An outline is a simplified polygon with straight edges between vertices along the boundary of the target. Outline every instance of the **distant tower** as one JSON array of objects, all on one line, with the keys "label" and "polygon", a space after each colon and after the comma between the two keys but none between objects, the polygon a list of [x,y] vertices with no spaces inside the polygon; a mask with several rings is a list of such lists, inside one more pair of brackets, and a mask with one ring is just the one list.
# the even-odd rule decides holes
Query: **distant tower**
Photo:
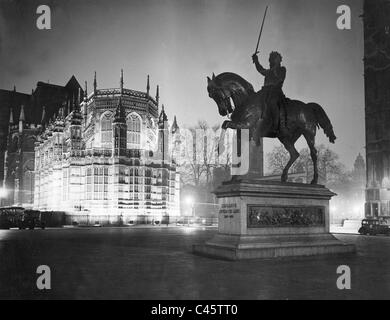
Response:
[{"label": "distant tower", "polygon": [[359,153],[354,163],[354,172],[358,175],[365,175],[366,169],[365,162],[363,156]]},{"label": "distant tower", "polygon": [[175,164],[179,164],[180,151],[181,141],[180,128],[178,125],[176,116],[174,116],[174,120],[171,128],[172,142],[172,159],[177,163]]},{"label": "distant tower", "polygon": [[121,97],[120,96],[118,105],[116,109],[114,120],[112,126],[113,124],[113,156],[126,156],[127,140],[127,128],[125,111],[123,106]]},{"label": "distant tower", "polygon": [[390,217],[390,192],[388,189],[390,180],[390,130],[388,129],[390,118],[390,93],[388,84],[390,80],[390,36],[389,32],[390,20],[390,9],[389,2],[385,0],[365,0],[363,17],[364,23],[364,56],[365,101],[366,135],[366,159],[367,163],[366,194],[366,198],[365,213],[367,217],[379,217],[381,216]]}]

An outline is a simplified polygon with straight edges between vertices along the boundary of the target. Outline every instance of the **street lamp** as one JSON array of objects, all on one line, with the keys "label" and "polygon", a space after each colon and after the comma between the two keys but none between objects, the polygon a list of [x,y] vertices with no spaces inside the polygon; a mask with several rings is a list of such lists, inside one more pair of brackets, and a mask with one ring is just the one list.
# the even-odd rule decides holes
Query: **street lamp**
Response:
[{"label": "street lamp", "polygon": [[[188,196],[185,198],[185,202],[191,209],[191,215],[193,219],[194,217],[194,198],[192,196]],[[189,218],[188,221],[188,225],[189,227],[190,220]]]},{"label": "street lamp", "polygon": [[4,187],[0,187],[0,206],[2,206],[3,200],[3,198],[6,198],[8,193],[8,190]]},{"label": "street lamp", "polygon": [[194,204],[194,200],[192,196],[187,196],[185,199],[185,201],[188,206],[192,206]]},{"label": "street lamp", "polygon": [[2,187],[0,187],[0,198],[5,198],[7,196],[8,192],[6,188]]}]

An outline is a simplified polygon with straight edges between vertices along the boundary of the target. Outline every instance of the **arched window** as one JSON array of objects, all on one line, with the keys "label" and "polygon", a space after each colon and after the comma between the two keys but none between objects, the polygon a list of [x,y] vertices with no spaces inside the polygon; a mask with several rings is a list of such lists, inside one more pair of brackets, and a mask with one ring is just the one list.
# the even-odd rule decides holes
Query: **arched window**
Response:
[{"label": "arched window", "polygon": [[140,149],[141,145],[141,119],[136,114],[132,114],[128,117],[127,122],[127,144],[129,149]]},{"label": "arched window", "polygon": [[101,119],[101,140],[102,144],[109,143],[113,142],[112,141],[112,123],[111,114],[107,113],[103,115]]}]

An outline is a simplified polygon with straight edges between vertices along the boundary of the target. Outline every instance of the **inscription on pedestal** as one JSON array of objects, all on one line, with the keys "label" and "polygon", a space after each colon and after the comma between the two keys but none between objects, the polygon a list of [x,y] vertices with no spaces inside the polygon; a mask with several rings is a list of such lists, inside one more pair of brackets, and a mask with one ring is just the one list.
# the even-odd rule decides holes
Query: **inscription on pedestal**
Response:
[{"label": "inscription on pedestal", "polygon": [[235,213],[240,213],[240,210],[236,203],[231,203],[227,204],[222,204],[220,210],[219,209],[219,214],[223,216],[225,218],[233,218]]},{"label": "inscription on pedestal", "polygon": [[325,226],[325,207],[319,206],[270,206],[248,205],[247,216],[247,227],[252,228],[297,227],[321,227]]}]

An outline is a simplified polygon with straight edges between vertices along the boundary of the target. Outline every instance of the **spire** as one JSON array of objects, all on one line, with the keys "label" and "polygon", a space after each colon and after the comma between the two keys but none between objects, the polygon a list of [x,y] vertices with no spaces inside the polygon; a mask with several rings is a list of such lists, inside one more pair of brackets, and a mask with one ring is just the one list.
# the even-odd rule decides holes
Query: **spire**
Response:
[{"label": "spire", "polygon": [[88,94],[87,93],[87,81],[85,81],[84,96],[84,101],[87,101]]},{"label": "spire", "polygon": [[125,115],[125,111],[122,102],[122,98],[120,95],[119,100],[119,102],[116,109],[114,120],[114,122],[119,123],[126,123]]},{"label": "spire", "polygon": [[42,111],[41,124],[44,124],[45,123],[46,113],[46,108],[44,105],[42,108]]},{"label": "spire", "polygon": [[13,90],[15,94],[16,91],[16,85],[14,85]]},{"label": "spire", "polygon": [[177,123],[177,119],[175,114],[174,119],[172,126],[172,134],[176,133],[179,129],[179,127]]},{"label": "spire", "polygon": [[95,70],[94,76],[94,80],[93,84],[94,88],[94,93],[96,93],[97,89],[97,79],[96,72]]},{"label": "spire", "polygon": [[21,105],[21,109],[20,114],[19,121],[25,122],[25,118],[24,105]]},{"label": "spire", "polygon": [[23,126],[24,128],[23,124],[25,121],[24,105],[21,105],[21,109],[19,119],[19,132],[22,133],[23,131]]},{"label": "spire", "polygon": [[159,104],[159,97],[160,99],[159,92],[159,85],[157,85],[156,93],[156,97],[157,107]]},{"label": "spire", "polygon": [[13,111],[12,106],[10,109],[10,114],[9,123],[11,126],[14,122],[13,115]]},{"label": "spire", "polygon": [[364,169],[365,167],[365,163],[364,159],[361,154],[362,153],[359,153],[354,163],[354,166],[355,170]]},{"label": "spire", "polygon": [[146,86],[147,92],[147,96],[149,96],[150,92],[150,78],[148,74],[147,79],[147,88]]},{"label": "spire", "polygon": [[164,109],[164,105],[162,105],[161,114],[160,112],[159,120],[159,124],[162,124],[168,121],[168,119]]},{"label": "spire", "polygon": [[123,87],[124,83],[123,78],[123,69],[121,69],[120,85],[120,87],[121,95],[123,92]]}]

